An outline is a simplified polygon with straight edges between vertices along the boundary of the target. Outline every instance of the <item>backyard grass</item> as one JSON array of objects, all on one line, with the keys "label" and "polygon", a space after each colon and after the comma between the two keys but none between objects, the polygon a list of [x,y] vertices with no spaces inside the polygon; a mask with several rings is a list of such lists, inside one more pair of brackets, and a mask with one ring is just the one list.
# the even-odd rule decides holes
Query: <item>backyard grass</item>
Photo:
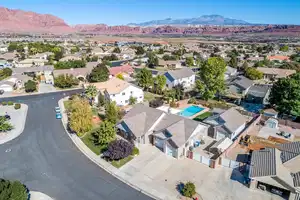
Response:
[{"label": "backyard grass", "polygon": [[129,156],[127,157],[117,161],[112,161],[111,163],[114,167],[119,168],[123,166],[125,164],[130,161],[135,157],[133,156]]},{"label": "backyard grass", "polygon": [[69,110],[71,106],[71,101],[70,100],[66,100],[65,102],[64,100],[64,106],[66,110]]},{"label": "backyard grass", "polygon": [[207,112],[203,113],[195,117],[194,120],[198,121],[202,121],[208,117],[212,116],[212,113],[210,112]]},{"label": "backyard grass", "polygon": [[161,97],[161,95],[156,94],[149,92],[144,92],[144,100],[150,101],[149,102],[153,100],[157,97]]},{"label": "backyard grass", "polygon": [[81,139],[88,148],[93,151],[96,155],[100,155],[102,152],[106,150],[107,146],[105,145],[103,146],[99,145],[95,145],[93,141],[91,139],[91,135],[92,131],[91,131],[87,133],[85,133],[87,134],[83,137]]}]

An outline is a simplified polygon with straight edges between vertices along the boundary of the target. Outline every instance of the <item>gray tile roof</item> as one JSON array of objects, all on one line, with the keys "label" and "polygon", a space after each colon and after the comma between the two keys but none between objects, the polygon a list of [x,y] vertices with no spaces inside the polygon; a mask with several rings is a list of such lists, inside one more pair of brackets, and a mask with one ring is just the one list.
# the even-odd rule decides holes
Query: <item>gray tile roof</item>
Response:
[{"label": "gray tile roof", "polygon": [[[284,163],[294,158],[299,155],[300,155],[300,142],[293,142],[291,143],[280,144],[278,147],[282,152],[281,155],[281,159],[283,163]],[[299,168],[300,170],[300,167]]]},{"label": "gray tile roof", "polygon": [[241,126],[246,123],[247,119],[235,109],[234,108],[230,108],[230,109],[224,112],[220,115],[220,118],[225,121],[224,125],[230,132],[234,132]]},{"label": "gray tile roof", "polygon": [[271,176],[275,176],[276,174],[276,165],[275,150],[277,149],[271,148],[266,148],[266,149],[255,151],[252,152],[251,160],[249,177],[254,177]]},{"label": "gray tile roof", "polygon": [[185,77],[190,77],[195,74],[191,69],[186,67],[187,68],[183,68],[178,70],[174,70],[166,72],[167,73],[176,80],[178,79],[187,78]]},{"label": "gray tile roof", "polygon": [[298,173],[295,173],[292,175],[293,177],[294,186],[296,187],[300,187],[300,172],[296,172]]},{"label": "gray tile roof", "polygon": [[27,73],[32,72],[37,72],[48,71],[52,71],[54,70],[54,66],[52,65],[46,65],[42,66],[30,67],[12,68],[13,73],[17,74],[21,74],[27,72]]},{"label": "gray tile roof", "polygon": [[254,85],[250,87],[247,93],[248,96],[249,94],[256,97],[265,97],[270,89],[271,89],[271,86],[267,85]]},{"label": "gray tile roof", "polygon": [[253,81],[243,76],[240,76],[236,78],[233,82],[234,84],[244,89],[246,89],[253,85],[254,83]]}]

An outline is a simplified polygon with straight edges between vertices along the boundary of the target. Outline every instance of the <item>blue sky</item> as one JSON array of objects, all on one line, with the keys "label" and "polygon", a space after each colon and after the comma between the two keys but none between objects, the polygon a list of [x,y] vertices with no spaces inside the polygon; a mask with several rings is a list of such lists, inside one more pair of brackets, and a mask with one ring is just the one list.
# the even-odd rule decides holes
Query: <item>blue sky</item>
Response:
[{"label": "blue sky", "polygon": [[155,19],[176,18],[185,18],[196,17],[208,14],[217,14],[232,18],[245,20],[249,22],[258,23],[285,24],[300,24],[300,0],[0,0],[0,5],[9,8],[20,9],[42,13],[47,13],[52,14],[64,19],[68,23],[72,25],[84,23],[105,23],[111,25],[118,25],[122,24],[142,22]]}]

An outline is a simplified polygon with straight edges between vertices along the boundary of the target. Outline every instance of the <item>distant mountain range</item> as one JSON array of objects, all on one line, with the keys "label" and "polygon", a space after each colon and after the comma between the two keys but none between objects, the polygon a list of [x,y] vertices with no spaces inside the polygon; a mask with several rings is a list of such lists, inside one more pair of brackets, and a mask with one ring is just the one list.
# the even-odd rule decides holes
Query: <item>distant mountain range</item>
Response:
[{"label": "distant mountain range", "polygon": [[127,25],[131,26],[153,26],[172,25],[253,25],[250,23],[242,20],[236,19],[227,18],[220,15],[203,15],[203,16],[196,18],[176,19],[169,18],[161,20],[155,20],[139,23],[131,23]]},{"label": "distant mountain range", "polygon": [[[45,14],[41,14],[29,11],[11,9],[0,7],[0,33],[8,33],[45,34],[71,34],[75,33],[88,34],[113,34],[120,35],[124,34],[129,35],[195,35],[225,35],[245,33],[264,33],[286,35],[293,35],[300,36],[300,26],[288,25],[254,25],[242,20],[231,19],[218,15],[205,15],[197,18],[183,19],[173,19],[169,18],[164,20],[155,20],[142,23],[117,26],[111,26],[104,24],[84,24],[72,26],[68,25],[64,20],[56,16]],[[200,27],[186,25],[204,25]]]}]

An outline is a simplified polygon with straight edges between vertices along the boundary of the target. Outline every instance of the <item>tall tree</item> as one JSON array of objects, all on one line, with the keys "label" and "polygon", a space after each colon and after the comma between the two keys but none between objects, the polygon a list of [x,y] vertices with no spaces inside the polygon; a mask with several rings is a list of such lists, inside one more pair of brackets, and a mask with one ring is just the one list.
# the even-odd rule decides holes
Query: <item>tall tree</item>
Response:
[{"label": "tall tree", "polygon": [[95,68],[94,67],[92,71],[88,76],[89,83],[90,82],[104,82],[108,80],[109,78],[109,71],[107,67],[105,66],[107,65],[102,64],[98,64]]},{"label": "tall tree", "polygon": [[175,97],[177,100],[182,100],[184,96],[184,88],[182,84],[177,84],[179,85],[174,86],[173,91],[174,89]]},{"label": "tall tree", "polygon": [[100,124],[99,128],[92,132],[92,136],[95,144],[98,145],[106,145],[115,140],[116,138],[116,134],[115,125],[112,123],[106,120]]},{"label": "tall tree", "polygon": [[101,91],[100,93],[99,91],[98,98],[98,107],[102,107],[105,106],[106,101],[104,96]]},{"label": "tall tree", "polygon": [[155,86],[156,92],[160,94],[162,93],[164,88],[166,84],[167,79],[166,78],[164,75],[158,75],[155,79]]},{"label": "tall tree", "polygon": [[106,120],[110,121],[111,123],[116,124],[118,122],[119,118],[119,108],[117,107],[115,102],[110,102],[106,104],[105,112],[105,116]]},{"label": "tall tree", "polygon": [[236,56],[234,55],[232,55],[228,63],[229,66],[235,68],[239,67],[238,66],[238,60]]},{"label": "tall tree", "polygon": [[121,53],[121,51],[119,47],[116,47],[113,51],[113,53]]},{"label": "tall tree", "polygon": [[146,68],[144,68],[139,72],[138,73],[136,78],[137,78],[138,85],[144,88],[144,90],[148,90],[151,86],[153,86],[154,81],[152,75],[151,71]]},{"label": "tall tree", "polygon": [[145,53],[145,51],[143,47],[142,46],[138,46],[137,48],[136,46],[136,53],[137,55],[141,55]]},{"label": "tall tree", "polygon": [[212,99],[215,95],[223,92],[225,88],[224,74],[226,70],[226,64],[224,60],[222,58],[218,57],[210,57],[204,64],[200,66],[199,77],[200,75],[200,80],[196,80],[196,88],[195,86],[196,91],[200,93],[205,100]]},{"label": "tall tree", "polygon": [[187,57],[185,61],[185,64],[190,67],[194,65],[194,58],[192,57]]},{"label": "tall tree", "polygon": [[291,114],[296,116],[300,116],[300,72],[289,77],[279,79],[272,87],[269,99],[270,104],[275,106],[278,111],[283,114]]},{"label": "tall tree", "polygon": [[32,81],[33,80],[29,80],[24,84],[25,88],[25,92],[29,93],[32,92],[36,91],[37,89],[36,82]]},{"label": "tall tree", "polygon": [[255,68],[251,67],[250,67],[246,69],[245,72],[245,76],[250,79],[253,80],[258,80],[263,78],[263,73],[259,71]]}]

